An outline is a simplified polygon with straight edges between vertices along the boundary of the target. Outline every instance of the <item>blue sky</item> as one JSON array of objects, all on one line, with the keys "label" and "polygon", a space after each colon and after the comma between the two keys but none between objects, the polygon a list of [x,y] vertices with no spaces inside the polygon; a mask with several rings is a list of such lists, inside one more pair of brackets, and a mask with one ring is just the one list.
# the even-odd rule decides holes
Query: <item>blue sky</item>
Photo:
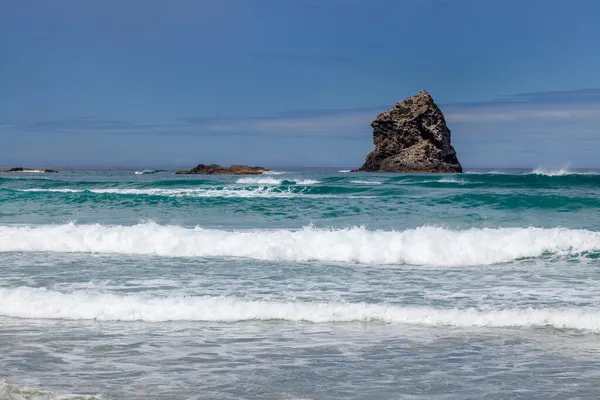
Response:
[{"label": "blue sky", "polygon": [[554,0],[385,0],[243,0],[101,1],[57,0],[52,2],[24,0],[0,2],[0,165],[194,165],[198,163],[246,163],[273,166],[360,166],[373,146],[369,124],[379,112],[422,89],[427,89],[445,112],[459,158],[465,167],[600,167],[597,151],[600,128],[600,2],[589,0],[558,1]]}]

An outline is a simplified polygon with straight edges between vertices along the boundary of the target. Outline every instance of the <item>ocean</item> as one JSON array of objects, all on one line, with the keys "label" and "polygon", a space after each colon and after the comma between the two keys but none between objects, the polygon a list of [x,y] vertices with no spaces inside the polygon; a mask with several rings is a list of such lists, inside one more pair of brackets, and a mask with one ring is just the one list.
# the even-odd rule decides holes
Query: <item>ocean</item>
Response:
[{"label": "ocean", "polygon": [[284,169],[257,176],[174,175],[174,171],[70,170],[57,173],[0,173],[0,399],[474,399],[598,399],[600,393],[600,172],[549,170],[474,170],[460,175],[352,173],[341,169]]}]

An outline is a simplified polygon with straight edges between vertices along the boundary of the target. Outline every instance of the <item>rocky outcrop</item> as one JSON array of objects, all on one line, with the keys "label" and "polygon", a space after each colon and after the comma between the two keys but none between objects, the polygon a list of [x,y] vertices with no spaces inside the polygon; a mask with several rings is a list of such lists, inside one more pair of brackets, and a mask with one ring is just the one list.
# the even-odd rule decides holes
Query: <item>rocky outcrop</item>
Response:
[{"label": "rocky outcrop", "polygon": [[55,173],[59,172],[57,170],[49,169],[26,168],[24,168],[26,167],[16,167],[5,170],[0,171],[1,172],[32,172],[51,173]]},{"label": "rocky outcrop", "polygon": [[270,170],[265,168],[256,166],[253,167],[244,165],[232,165],[229,167],[223,167],[219,165],[215,164],[208,165],[200,164],[188,171],[177,171],[176,174],[221,174],[234,175],[261,174]]},{"label": "rocky outcrop", "polygon": [[462,172],[462,167],[457,157],[456,152],[451,143],[451,134],[446,124],[444,116],[428,92],[423,90],[414,96],[397,103],[394,107],[378,115],[371,125],[373,129],[373,141],[376,148],[367,155],[365,163],[358,171],[383,172]]}]

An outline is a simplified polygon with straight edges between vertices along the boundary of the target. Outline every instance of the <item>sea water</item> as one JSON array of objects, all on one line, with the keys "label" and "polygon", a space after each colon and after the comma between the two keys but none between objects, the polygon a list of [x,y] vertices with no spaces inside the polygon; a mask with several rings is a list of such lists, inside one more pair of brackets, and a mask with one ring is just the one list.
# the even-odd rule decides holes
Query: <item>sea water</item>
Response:
[{"label": "sea water", "polygon": [[0,176],[0,399],[102,398],[121,399],[366,399],[425,398],[468,399],[495,398],[599,398],[600,390],[600,177],[595,171],[544,170],[470,171],[464,174],[367,174],[335,169],[285,169],[258,176],[177,175],[168,170],[65,170],[58,173],[5,173]]}]

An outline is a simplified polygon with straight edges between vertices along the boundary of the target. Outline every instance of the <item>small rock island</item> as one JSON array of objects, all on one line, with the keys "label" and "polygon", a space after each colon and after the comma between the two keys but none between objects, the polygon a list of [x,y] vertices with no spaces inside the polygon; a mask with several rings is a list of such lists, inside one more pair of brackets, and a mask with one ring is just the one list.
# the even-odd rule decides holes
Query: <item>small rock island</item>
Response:
[{"label": "small rock island", "polygon": [[15,167],[7,170],[0,170],[0,172],[32,172],[51,173],[55,173],[59,172],[57,170],[49,169],[28,168],[22,167]]},{"label": "small rock island", "polygon": [[414,96],[397,103],[394,107],[380,114],[371,124],[375,149],[367,155],[365,163],[358,171],[377,172],[428,172],[437,173],[441,172],[452,173],[462,172],[462,167],[457,157],[456,152],[451,143],[451,134],[443,115],[431,96],[427,91],[423,90]]},{"label": "small rock island", "polygon": [[238,165],[234,164],[229,167],[225,167],[215,164],[208,165],[200,164],[190,170],[181,171],[177,171],[176,174],[203,174],[210,175],[215,174],[238,175],[253,175],[262,174],[270,170],[265,168],[256,166]]}]

